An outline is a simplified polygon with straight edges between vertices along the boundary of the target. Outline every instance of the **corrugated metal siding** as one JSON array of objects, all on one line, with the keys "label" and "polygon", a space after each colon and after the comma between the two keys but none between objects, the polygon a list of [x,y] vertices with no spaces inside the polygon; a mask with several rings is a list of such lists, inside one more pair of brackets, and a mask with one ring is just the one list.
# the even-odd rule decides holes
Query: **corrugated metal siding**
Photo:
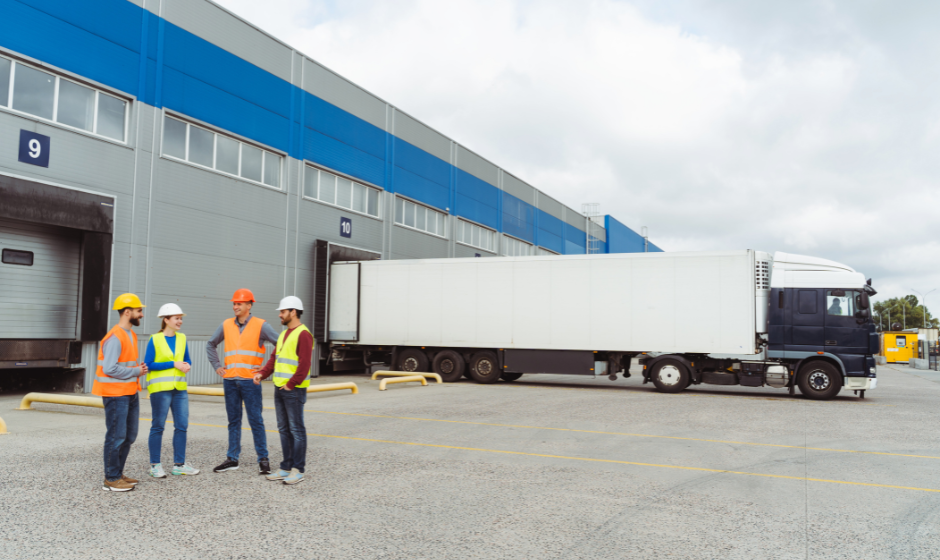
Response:
[{"label": "corrugated metal siding", "polygon": [[0,248],[33,252],[33,266],[0,263],[0,338],[73,339],[76,332],[81,253],[81,233],[74,230],[29,223],[0,219]]},{"label": "corrugated metal siding", "polygon": [[592,220],[588,220],[589,234],[595,238],[600,240],[606,243],[607,239],[606,230],[600,225],[596,223]]},{"label": "corrugated metal siding", "polygon": [[283,79],[289,81],[291,77],[290,66],[291,49],[280,43],[211,2],[200,0],[164,0],[164,16],[166,20],[190,32]]},{"label": "corrugated metal siding", "polygon": [[391,259],[444,258],[448,257],[448,240],[408,228],[395,225],[393,229],[391,243]]},{"label": "corrugated metal siding", "polygon": [[85,393],[91,393],[93,382],[96,370],[98,347],[98,342],[84,342],[82,346],[81,362],[78,364],[70,364],[74,368],[84,368],[84,376],[83,387]]},{"label": "corrugated metal siding", "polygon": [[565,206],[565,215],[564,220],[569,226],[573,226],[583,232],[586,226],[585,224],[586,218],[578,212]]},{"label": "corrugated metal siding", "polygon": [[498,186],[498,178],[499,172],[498,167],[462,146],[457,145],[457,167],[494,186]]},{"label": "corrugated metal siding", "polygon": [[337,107],[383,130],[386,128],[386,104],[378,98],[319,64],[309,59],[305,59],[303,72],[304,90]]},{"label": "corrugated metal siding", "polygon": [[403,140],[437,157],[446,162],[450,162],[450,150],[451,140],[402,112],[396,111],[394,117],[394,134]]},{"label": "corrugated metal siding", "polygon": [[563,205],[552,198],[540,192],[538,196],[538,208],[544,212],[562,221],[564,214]]},{"label": "corrugated metal siding", "polygon": [[503,174],[503,190],[526,203],[531,205],[535,205],[535,189],[517,178],[505,172]]},{"label": "corrugated metal siding", "polygon": [[455,252],[454,256],[457,258],[475,257],[478,253],[481,257],[489,257],[496,256],[496,253],[494,253],[473,247],[460,244],[455,244]]}]

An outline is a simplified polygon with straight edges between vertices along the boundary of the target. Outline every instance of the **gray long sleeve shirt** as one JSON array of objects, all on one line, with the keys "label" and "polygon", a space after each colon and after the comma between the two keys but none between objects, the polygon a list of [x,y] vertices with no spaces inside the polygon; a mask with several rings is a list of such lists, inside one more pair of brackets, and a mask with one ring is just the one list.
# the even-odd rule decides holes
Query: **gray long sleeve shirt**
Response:
[{"label": "gray long sleeve shirt", "polygon": [[[110,377],[122,380],[130,380],[140,376],[140,367],[132,368],[118,365],[119,359],[122,352],[122,345],[120,340],[117,336],[113,336],[107,339],[103,346],[103,351],[104,363],[102,367],[104,373]],[[135,336],[133,332],[125,329],[131,339]]]},{"label": "gray long sleeve shirt", "polygon": [[[219,360],[217,346],[224,341],[224,321],[217,329],[208,342],[206,349],[208,359],[214,370],[216,370],[223,366]],[[276,345],[278,339],[279,333],[273,328],[269,322],[265,322],[262,327],[261,331],[260,340],[262,344],[266,341]],[[236,317],[235,321],[239,328],[239,333],[243,332],[249,321],[253,320],[253,316],[249,315],[248,319],[243,323],[239,323]]]}]

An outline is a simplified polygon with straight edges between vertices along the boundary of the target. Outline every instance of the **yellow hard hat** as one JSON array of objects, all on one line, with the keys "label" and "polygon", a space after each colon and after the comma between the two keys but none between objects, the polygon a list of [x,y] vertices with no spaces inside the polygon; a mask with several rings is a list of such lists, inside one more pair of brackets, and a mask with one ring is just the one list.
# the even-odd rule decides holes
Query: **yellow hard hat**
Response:
[{"label": "yellow hard hat", "polygon": [[126,308],[141,308],[145,307],[137,295],[130,293],[126,293],[116,297],[112,310],[120,310]]}]

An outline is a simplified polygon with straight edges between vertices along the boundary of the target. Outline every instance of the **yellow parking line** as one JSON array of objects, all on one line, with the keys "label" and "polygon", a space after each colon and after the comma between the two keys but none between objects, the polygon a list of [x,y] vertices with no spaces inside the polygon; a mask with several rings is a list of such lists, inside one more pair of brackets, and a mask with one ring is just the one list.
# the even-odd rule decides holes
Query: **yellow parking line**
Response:
[{"label": "yellow parking line", "polygon": [[[308,436],[356,441],[446,449],[546,458],[604,463],[670,469],[759,477],[858,486],[940,493],[940,489],[927,488],[825,479],[763,473],[756,473],[699,467],[648,463],[619,460],[545,454],[516,451],[502,450],[412,442],[406,442],[324,434],[308,433]],[[205,427],[228,428],[224,425],[204,424],[192,422],[188,425]],[[278,430],[265,430],[276,434]],[[251,427],[244,427],[243,431],[248,431]],[[140,420],[150,420],[145,417]]]}]

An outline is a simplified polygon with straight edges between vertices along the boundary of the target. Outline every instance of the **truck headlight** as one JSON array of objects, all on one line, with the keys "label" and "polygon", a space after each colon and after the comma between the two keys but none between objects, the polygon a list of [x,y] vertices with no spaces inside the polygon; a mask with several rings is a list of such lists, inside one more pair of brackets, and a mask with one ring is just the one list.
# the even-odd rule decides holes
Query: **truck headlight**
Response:
[{"label": "truck headlight", "polygon": [[870,373],[872,374],[876,374],[876,366],[875,368],[874,366],[870,368]]}]

